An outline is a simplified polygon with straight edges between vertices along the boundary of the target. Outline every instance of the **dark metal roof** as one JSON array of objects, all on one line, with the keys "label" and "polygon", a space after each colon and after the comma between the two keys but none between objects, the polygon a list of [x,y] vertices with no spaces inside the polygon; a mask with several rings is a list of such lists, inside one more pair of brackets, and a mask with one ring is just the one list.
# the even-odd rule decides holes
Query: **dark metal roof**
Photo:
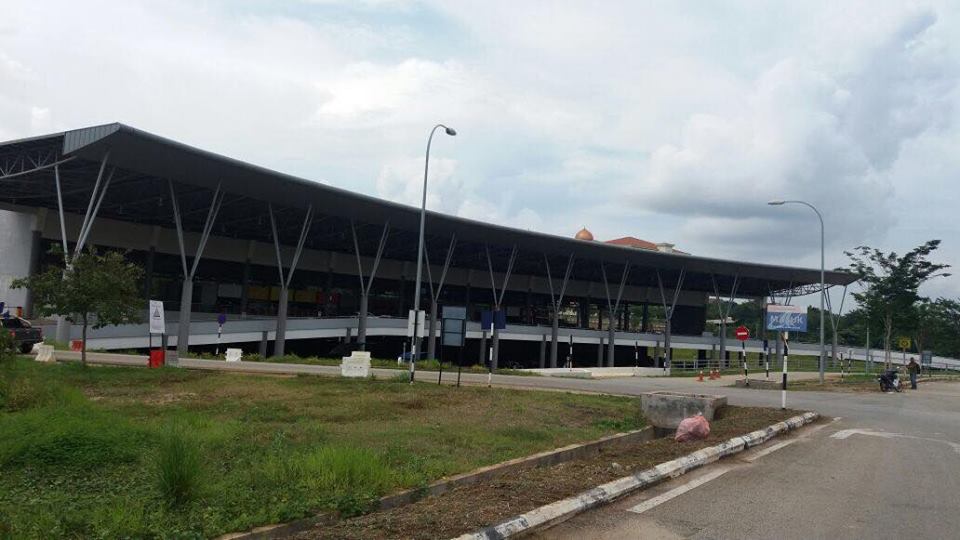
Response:
[{"label": "dark metal roof", "polygon": [[[108,165],[119,168],[99,214],[106,217],[170,227],[173,222],[166,179],[175,181],[186,230],[200,230],[212,194],[219,184],[227,194],[213,234],[269,241],[269,225],[264,226],[268,202],[287,211],[278,212],[283,242],[293,244],[304,212],[311,203],[318,217],[306,247],[352,252],[348,222],[361,224],[361,251],[370,252],[385,223],[390,222],[391,238],[384,257],[414,261],[419,209],[284,174],[190,146],[118,123],[0,144],[0,164],[26,152],[41,154],[56,146],[64,163],[60,166],[65,208],[83,213],[101,161],[109,151]],[[453,265],[486,270],[485,246],[489,246],[498,260],[505,260],[512,246],[518,247],[517,273],[545,275],[544,254],[553,261],[553,274],[561,274],[564,259],[573,253],[577,261],[572,278],[601,282],[599,262],[613,265],[632,264],[630,284],[656,286],[655,268],[661,270],[665,286],[672,286],[680,269],[687,271],[683,289],[713,293],[711,276],[715,276],[722,291],[728,291],[734,275],[740,275],[740,296],[757,296],[820,282],[819,270],[657,252],[522,230],[428,211],[427,222],[429,259],[435,264],[443,260],[443,250],[454,233],[459,245]],[[51,168],[3,181],[0,202],[57,208]],[[845,285],[857,280],[851,273],[831,271],[826,273],[827,285]]]}]

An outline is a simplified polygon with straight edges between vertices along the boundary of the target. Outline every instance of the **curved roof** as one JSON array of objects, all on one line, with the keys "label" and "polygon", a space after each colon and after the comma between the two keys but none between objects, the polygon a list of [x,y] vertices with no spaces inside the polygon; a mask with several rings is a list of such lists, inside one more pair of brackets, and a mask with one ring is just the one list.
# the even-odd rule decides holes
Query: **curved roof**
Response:
[{"label": "curved roof", "polygon": [[[259,232],[248,221],[263,218],[267,202],[295,213],[312,205],[316,214],[330,219],[324,232],[327,244],[337,242],[337,230],[350,220],[373,226],[387,223],[402,241],[406,255],[396,251],[391,257],[415,260],[415,252],[408,249],[419,227],[419,209],[300,178],[209,152],[119,123],[113,123],[0,144],[0,163],[24,152],[59,152],[53,159],[66,160],[60,167],[64,183],[65,206],[85,207],[102,160],[119,169],[102,214],[121,219],[171,226],[170,215],[162,203],[168,191],[166,179],[176,183],[178,193],[193,200],[201,211],[219,185],[233,199],[224,203],[226,217],[215,233],[241,237]],[[741,296],[763,296],[772,292],[820,282],[820,270],[642,250],[601,242],[589,242],[427,211],[427,233],[438,240],[456,235],[467,252],[488,246],[499,251],[515,246],[526,261],[526,273],[543,274],[544,256],[558,260],[574,255],[579,262],[573,274],[579,279],[600,279],[600,269],[586,263],[592,261],[621,265],[629,261],[632,268],[663,271],[665,287],[676,280],[671,277],[683,269],[687,276],[683,289],[713,292],[711,275],[720,283],[721,290],[739,275]],[[57,208],[52,182],[52,172],[48,166],[9,180],[0,174],[5,189],[0,190],[0,203]],[[856,276],[846,272],[828,271],[825,278],[828,285],[846,285],[856,280]],[[630,284],[649,285],[657,283],[653,272],[631,271]],[[475,253],[458,254],[455,264],[486,269]],[[186,204],[184,227],[200,229],[188,219],[191,203]],[[324,240],[311,238],[307,246],[322,244]],[[344,251],[351,251],[352,245],[341,242]],[[232,205],[235,216],[225,207]],[[37,159],[38,164],[53,163]]]}]

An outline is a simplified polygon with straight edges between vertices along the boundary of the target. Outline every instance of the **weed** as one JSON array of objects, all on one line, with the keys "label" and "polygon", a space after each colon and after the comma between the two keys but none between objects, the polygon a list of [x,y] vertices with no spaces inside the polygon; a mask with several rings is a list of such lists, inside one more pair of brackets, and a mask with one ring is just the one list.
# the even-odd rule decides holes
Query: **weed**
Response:
[{"label": "weed", "polygon": [[197,442],[190,439],[180,427],[174,427],[161,439],[156,459],[155,480],[161,495],[172,506],[180,506],[196,498],[200,489],[202,472],[202,462]]}]

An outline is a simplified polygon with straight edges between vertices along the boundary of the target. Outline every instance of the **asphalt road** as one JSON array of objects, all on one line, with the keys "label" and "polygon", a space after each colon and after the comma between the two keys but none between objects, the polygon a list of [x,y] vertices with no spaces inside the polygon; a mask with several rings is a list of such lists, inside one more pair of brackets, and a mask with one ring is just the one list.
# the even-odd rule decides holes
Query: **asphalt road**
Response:
[{"label": "asphalt road", "polygon": [[[539,533],[538,538],[576,539],[771,538],[960,538],[960,383],[934,382],[920,384],[920,390],[893,394],[871,393],[789,392],[788,408],[817,411],[830,421],[728,459],[585,514]],[[653,390],[667,390],[724,393],[733,405],[780,406],[780,391],[720,387],[730,381],[701,382],[691,378],[631,378],[590,380],[494,375],[493,383],[501,386],[624,394],[631,395]],[[328,375],[339,374],[339,367],[310,366],[183,359],[182,364],[189,368]],[[106,354],[90,354],[93,362],[144,365],[146,359]],[[465,384],[486,384],[487,375],[463,374]],[[418,380],[436,381],[437,373],[419,372]],[[378,377],[396,376],[396,370],[374,370]],[[456,372],[444,374],[444,383],[455,382]],[[687,491],[671,498],[676,489]],[[629,510],[641,506],[642,514]]]},{"label": "asphalt road", "polygon": [[[818,410],[841,419],[803,430],[791,438],[774,439],[771,443],[580,516],[540,533],[537,538],[563,539],[604,538],[618,539],[733,538],[807,539],[816,538],[920,538],[943,539],[960,537],[960,383],[925,383],[918,391],[899,394],[832,394],[795,392],[794,407]],[[733,400],[739,403],[761,404],[764,395],[777,393],[757,390],[758,397]],[[750,459],[789,440],[788,445]],[[670,499],[673,493],[690,489]]]}]

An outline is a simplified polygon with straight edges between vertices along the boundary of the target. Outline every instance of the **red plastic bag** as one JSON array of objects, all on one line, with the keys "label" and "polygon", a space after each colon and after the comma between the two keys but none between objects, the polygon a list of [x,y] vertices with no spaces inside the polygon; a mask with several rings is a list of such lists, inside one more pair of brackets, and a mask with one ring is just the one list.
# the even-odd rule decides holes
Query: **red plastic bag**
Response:
[{"label": "red plastic bag", "polygon": [[675,442],[687,442],[705,439],[710,434],[710,426],[708,421],[700,414],[682,420],[677,429],[675,437]]}]

